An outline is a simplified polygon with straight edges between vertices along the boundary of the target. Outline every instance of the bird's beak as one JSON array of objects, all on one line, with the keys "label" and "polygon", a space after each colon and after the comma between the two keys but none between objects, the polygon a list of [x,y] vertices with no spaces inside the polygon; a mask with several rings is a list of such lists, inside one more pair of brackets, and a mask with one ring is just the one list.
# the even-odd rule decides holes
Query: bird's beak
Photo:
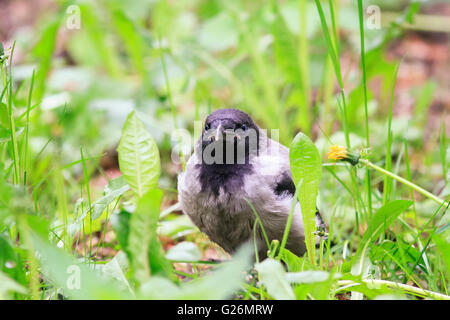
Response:
[{"label": "bird's beak", "polygon": [[217,141],[219,140],[221,135],[222,135],[222,124],[220,123],[216,130],[215,137],[214,135],[214,140]]},{"label": "bird's beak", "polygon": [[216,142],[222,139],[232,141],[235,137],[239,140],[242,138],[232,130],[230,129],[224,129],[222,123],[220,123],[214,131],[212,128],[211,132],[208,132],[205,138],[211,142]]}]

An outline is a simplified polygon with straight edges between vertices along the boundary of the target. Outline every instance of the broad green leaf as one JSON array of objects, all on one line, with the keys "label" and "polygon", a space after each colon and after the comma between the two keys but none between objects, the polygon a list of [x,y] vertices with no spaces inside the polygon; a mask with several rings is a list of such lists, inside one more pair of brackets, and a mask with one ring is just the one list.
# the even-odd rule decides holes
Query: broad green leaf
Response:
[{"label": "broad green leaf", "polygon": [[17,255],[8,238],[1,234],[0,235],[0,272],[2,272],[6,275],[10,277],[21,284],[25,285],[26,282],[25,277],[25,271],[23,267],[22,263],[18,255]]},{"label": "broad green leaf", "polygon": [[160,161],[158,148],[153,138],[145,128],[143,123],[137,117],[133,110],[128,117],[122,129],[122,136],[117,150],[118,154],[120,169],[125,179],[137,195],[141,197],[150,190],[157,188],[160,174]]},{"label": "broad green leaf", "polygon": [[160,222],[159,231],[160,234],[170,237],[175,239],[181,236],[184,236],[195,231],[195,227],[189,217],[185,215],[177,215],[168,218]]},{"label": "broad green leaf", "polygon": [[116,190],[118,190],[128,185],[127,184],[127,183],[123,176],[120,176],[120,177],[113,179],[109,180],[107,185],[104,190],[105,194],[108,194]]},{"label": "broad green leaf", "polygon": [[174,279],[177,278],[173,271],[173,267],[169,260],[165,257],[165,253],[159,240],[158,237],[153,237],[150,243],[148,252],[148,256],[150,268],[151,275],[158,275]]},{"label": "broad green leaf", "polygon": [[280,253],[280,257],[282,262],[286,265],[287,269],[287,271],[292,272],[297,272],[302,270],[305,263],[304,257],[299,257],[287,249],[283,248]]},{"label": "broad green leaf", "polygon": [[307,271],[286,273],[286,277],[289,283],[307,283],[307,284],[326,281],[330,278],[330,274],[329,272],[317,270],[318,271],[309,270]]},{"label": "broad green leaf", "polygon": [[[154,237],[148,246],[148,251],[149,269],[152,275],[157,274],[164,276],[170,276],[172,273],[172,266],[170,262],[165,258],[165,254],[157,237]],[[121,212],[115,214],[111,217],[111,221],[113,228],[117,235],[117,238],[122,249],[126,252],[129,257],[131,257],[128,244],[130,233],[130,221],[133,215],[128,212],[124,210],[119,211]]]},{"label": "broad green leaf", "polygon": [[114,258],[107,263],[103,265],[98,265],[103,274],[107,276],[116,280],[122,287],[128,289],[134,297],[134,293],[130,286],[130,285],[125,275],[128,267],[128,262],[126,254],[122,251],[119,251],[114,257]]},{"label": "broad green leaf", "polygon": [[262,283],[267,288],[267,292],[275,299],[287,300],[291,300],[295,299],[295,295],[286,277],[286,273],[281,262],[269,258],[260,263],[254,266],[257,271],[258,271],[260,279]]},{"label": "broad green leaf", "polygon": [[143,196],[139,198],[135,212],[131,215],[129,223],[129,229],[127,251],[130,257],[130,261],[134,276],[137,281],[142,282],[148,280],[150,276],[150,266],[148,256],[150,245],[157,236],[156,234],[157,224],[159,217],[161,199],[163,194],[161,190],[155,189],[150,191]]},{"label": "broad green leaf", "polygon": [[93,266],[80,261],[53,245],[42,239],[41,236],[33,235],[33,243],[38,253],[41,264],[43,277],[45,280],[62,289],[65,297],[73,299],[129,299],[133,297],[129,290],[125,289],[117,280],[92,268]]},{"label": "broad green leaf", "polygon": [[161,300],[165,300],[174,299],[174,297],[181,295],[181,288],[176,285],[170,280],[164,277],[154,276],[147,281],[141,284],[140,289],[139,287],[140,293],[140,299]]},{"label": "broad green leaf", "polygon": [[201,253],[197,246],[193,242],[183,241],[168,250],[166,257],[168,259],[176,261],[195,261],[200,259],[201,257]]},{"label": "broad green leaf", "polygon": [[[97,200],[91,205],[92,209],[91,216],[93,220],[99,218],[103,212],[108,206],[110,204],[118,197],[123,194],[131,188],[125,181],[122,176],[118,178],[110,181],[105,189],[105,195],[101,198]],[[88,207],[83,213],[83,214],[78,217],[78,220],[84,219],[84,218],[89,211]]]},{"label": "broad green leaf", "polygon": [[[297,188],[301,189],[298,193],[298,198],[300,203],[305,230],[305,240],[309,258],[311,263],[315,264],[315,239],[316,237],[314,233],[316,229],[315,221],[316,205],[316,200],[321,180],[322,168],[322,163],[320,155],[316,147],[309,137],[300,132],[295,137],[290,146],[290,166],[293,178]],[[301,180],[301,186],[298,185]]]},{"label": "broad green leaf", "polygon": [[224,263],[213,273],[209,276],[202,277],[196,281],[192,281],[185,285],[179,296],[173,298],[180,299],[230,299],[233,293],[241,287],[241,284],[244,279],[245,273],[251,265],[251,260],[253,255],[253,251],[251,245],[243,245],[234,255],[231,261]]},{"label": "broad green leaf", "polygon": [[172,282],[157,277],[153,277],[141,286],[141,290],[142,298],[149,299],[193,300],[198,299],[206,299],[211,300],[228,299],[232,298],[233,293],[240,288],[241,284],[244,279],[245,271],[251,266],[252,248],[250,245],[245,245],[234,254],[232,260],[222,264],[212,273],[184,284],[183,286],[179,287],[174,286]]},{"label": "broad green leaf", "polygon": [[287,273],[286,276],[288,281],[292,285],[297,299],[302,300],[310,299],[312,298],[318,300],[326,300],[330,299],[331,295],[330,293],[336,286],[337,279],[341,278],[341,273],[331,273],[326,271],[316,270],[309,270],[307,271],[298,272],[292,273]]},{"label": "broad green leaf", "polygon": [[27,289],[18,283],[14,280],[8,277],[7,275],[0,271],[0,300],[5,300],[11,298],[11,293],[14,292],[25,294],[27,293]]},{"label": "broad green leaf", "polygon": [[116,233],[117,239],[122,249],[126,251],[128,250],[128,244],[129,226],[129,222],[131,218],[131,214],[123,209],[118,212],[113,214],[111,217],[111,224],[115,233]]}]

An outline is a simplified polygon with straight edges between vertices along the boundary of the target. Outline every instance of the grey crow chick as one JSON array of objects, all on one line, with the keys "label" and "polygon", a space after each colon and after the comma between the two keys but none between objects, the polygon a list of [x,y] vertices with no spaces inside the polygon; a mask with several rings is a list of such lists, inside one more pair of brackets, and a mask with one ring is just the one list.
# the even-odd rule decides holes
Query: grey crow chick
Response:
[{"label": "grey crow chick", "polygon": [[[268,248],[261,228],[258,224],[255,238],[253,229],[256,217],[246,199],[253,205],[261,220],[269,242],[275,239],[281,241],[296,189],[291,175],[289,159],[289,149],[268,137],[265,131],[258,127],[248,114],[236,109],[221,109],[212,113],[207,117],[202,135],[195,145],[194,152],[186,164],[186,170],[179,175],[178,180],[179,201],[183,212],[188,215],[195,225],[213,241],[231,254],[244,242],[256,240],[260,259],[266,258]],[[297,201],[293,220],[286,247],[298,256],[302,256],[305,252],[304,229],[300,206]],[[316,213],[316,226],[325,227],[321,217]]]}]

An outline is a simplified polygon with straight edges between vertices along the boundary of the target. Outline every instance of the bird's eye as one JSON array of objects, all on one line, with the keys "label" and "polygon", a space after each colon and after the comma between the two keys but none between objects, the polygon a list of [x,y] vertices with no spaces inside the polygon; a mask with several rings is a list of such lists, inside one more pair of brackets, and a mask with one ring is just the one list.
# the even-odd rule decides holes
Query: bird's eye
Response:
[{"label": "bird's eye", "polygon": [[208,131],[210,128],[210,124],[208,123],[206,123],[204,129],[206,131]]},{"label": "bird's eye", "polygon": [[241,128],[244,132],[247,130],[247,126],[244,124],[243,125],[242,123]]}]

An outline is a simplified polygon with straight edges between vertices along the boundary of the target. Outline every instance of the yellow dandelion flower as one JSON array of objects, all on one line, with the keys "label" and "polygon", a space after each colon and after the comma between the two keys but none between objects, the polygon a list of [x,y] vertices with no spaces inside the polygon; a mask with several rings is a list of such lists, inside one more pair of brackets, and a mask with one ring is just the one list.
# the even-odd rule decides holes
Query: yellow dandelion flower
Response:
[{"label": "yellow dandelion flower", "polygon": [[328,159],[336,161],[346,161],[354,165],[358,164],[360,157],[361,159],[361,154],[359,153],[350,152],[346,147],[338,145],[334,145],[330,147],[330,150],[327,155],[328,155]]},{"label": "yellow dandelion flower", "polygon": [[339,145],[334,145],[330,147],[330,151],[328,153],[328,159],[337,161],[345,159],[345,158],[347,154],[347,148]]}]

